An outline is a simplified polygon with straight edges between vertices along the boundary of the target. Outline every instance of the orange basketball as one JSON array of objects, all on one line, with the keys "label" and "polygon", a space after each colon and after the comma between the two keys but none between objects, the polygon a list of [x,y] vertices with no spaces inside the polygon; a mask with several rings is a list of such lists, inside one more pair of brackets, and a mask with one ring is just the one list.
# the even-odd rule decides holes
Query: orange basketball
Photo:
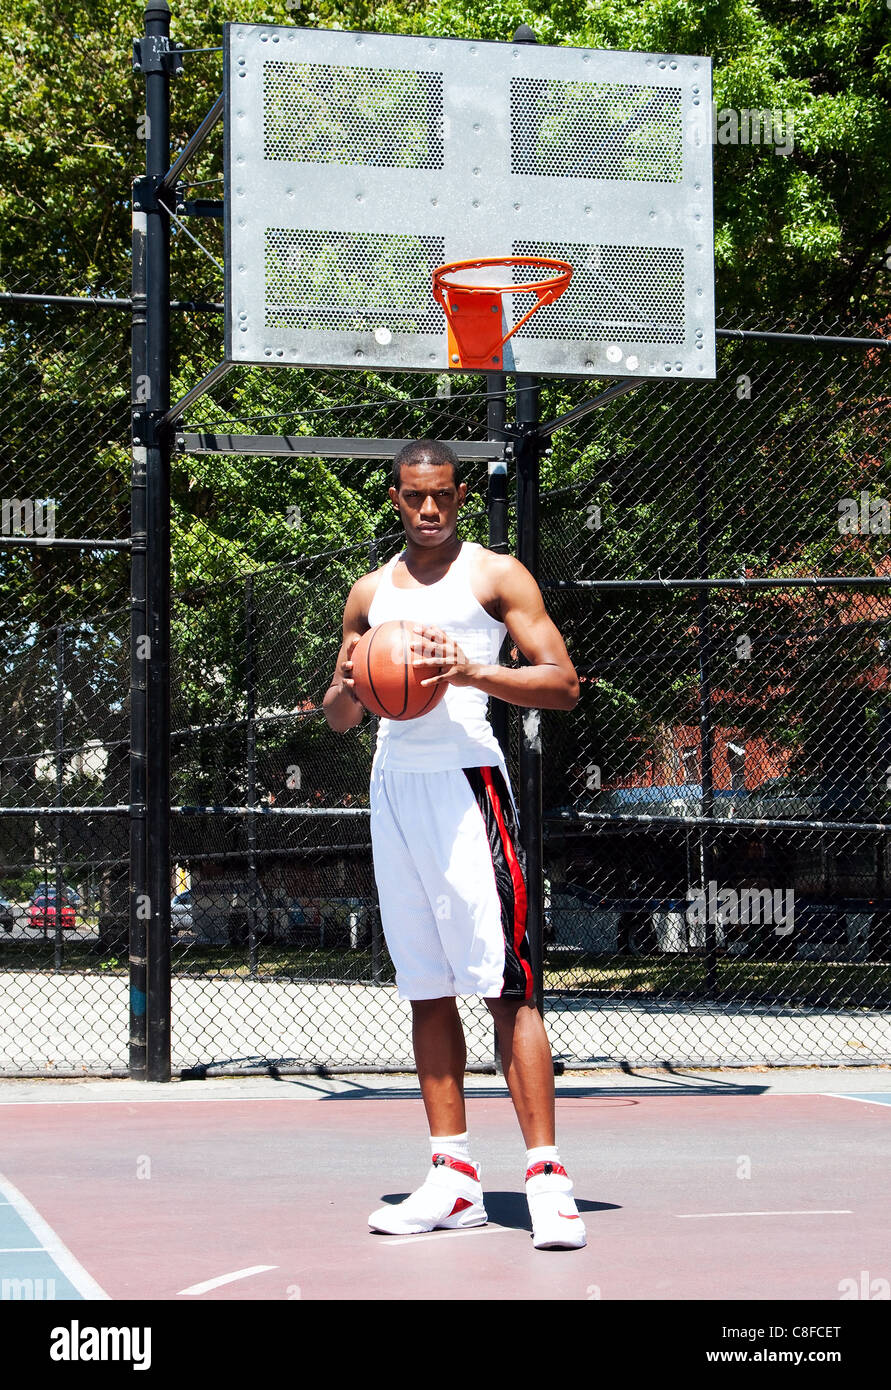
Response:
[{"label": "orange basketball", "polygon": [[427,713],[438,704],[445,694],[447,682],[422,688],[420,681],[438,673],[435,666],[414,667],[410,646],[413,636],[411,623],[403,620],[393,620],[376,625],[363,634],[352,653],[352,673],[358,698],[370,713],[398,721],[410,720]]}]

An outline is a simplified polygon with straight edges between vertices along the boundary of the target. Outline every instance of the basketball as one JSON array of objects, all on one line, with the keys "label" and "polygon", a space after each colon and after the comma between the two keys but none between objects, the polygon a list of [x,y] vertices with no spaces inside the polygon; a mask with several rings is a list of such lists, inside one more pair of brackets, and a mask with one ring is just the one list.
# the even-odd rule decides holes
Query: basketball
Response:
[{"label": "basketball", "polygon": [[398,721],[410,720],[425,714],[435,707],[445,695],[447,683],[424,687],[419,682],[436,674],[434,666],[413,667],[410,646],[412,639],[412,623],[394,619],[372,627],[361,637],[352,654],[352,672],[357,697],[370,713]]}]

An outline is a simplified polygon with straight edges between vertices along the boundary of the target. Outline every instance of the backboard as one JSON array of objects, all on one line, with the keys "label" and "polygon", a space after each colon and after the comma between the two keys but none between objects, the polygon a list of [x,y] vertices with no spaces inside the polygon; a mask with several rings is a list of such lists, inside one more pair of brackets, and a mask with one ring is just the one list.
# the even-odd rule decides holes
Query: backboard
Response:
[{"label": "backboard", "polygon": [[[226,294],[226,357],[233,362],[388,370],[444,371],[449,367],[445,315],[432,296],[432,271],[446,261],[505,255],[550,256],[573,264],[572,283],[559,301],[538,311],[504,347],[504,370],[544,375],[712,378],[715,374],[710,60],[706,58],[229,23],[224,28]],[[505,330],[530,307],[533,297],[521,293],[504,299]]]}]

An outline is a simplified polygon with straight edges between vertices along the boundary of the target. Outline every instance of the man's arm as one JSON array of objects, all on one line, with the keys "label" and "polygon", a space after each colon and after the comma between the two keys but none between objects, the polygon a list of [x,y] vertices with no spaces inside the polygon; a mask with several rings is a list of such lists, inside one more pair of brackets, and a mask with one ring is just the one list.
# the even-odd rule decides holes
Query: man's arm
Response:
[{"label": "man's arm", "polygon": [[456,644],[441,630],[430,626],[422,626],[422,637],[412,644],[416,662],[432,666],[446,662],[446,669],[423,684],[448,680],[457,685],[472,685],[489,695],[523,707],[572,710],[578,702],[580,689],[577,675],[560,632],[546,612],[540,589],[530,572],[514,557],[498,557],[499,568],[498,585],[503,620],[512,639],[529,664],[517,669],[471,662]]},{"label": "man's arm", "polygon": [[358,726],[366,712],[355,694],[352,676],[352,653],[362,634],[368,629],[367,612],[368,607],[367,580],[372,576],[366,575],[352,586],[345,607],[343,618],[343,638],[331,683],[323,699],[322,708],[329,726],[336,732],[343,732]]}]

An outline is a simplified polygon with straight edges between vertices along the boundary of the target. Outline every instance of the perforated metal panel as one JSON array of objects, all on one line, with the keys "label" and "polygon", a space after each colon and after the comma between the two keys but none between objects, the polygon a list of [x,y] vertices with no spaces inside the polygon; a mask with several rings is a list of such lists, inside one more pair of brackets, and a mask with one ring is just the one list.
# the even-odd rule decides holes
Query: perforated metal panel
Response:
[{"label": "perforated metal panel", "polygon": [[[536,313],[505,346],[505,370],[554,375],[715,376],[710,65],[709,59],[233,24],[225,25],[227,356],[234,362],[429,370],[447,369],[445,318],[431,291],[431,270],[446,261],[512,254],[553,256],[573,263],[574,279],[560,301]],[[520,293],[505,297],[505,331],[533,301]]]},{"label": "perforated metal panel", "polygon": [[268,160],[307,161],[400,168],[440,169],[443,164],[443,74],[320,64],[266,61],[263,65],[264,158]]},{"label": "perforated metal panel", "polygon": [[610,83],[587,83],[517,78],[511,80],[511,165],[513,173],[560,177],[679,183],[683,177],[682,88]]}]

